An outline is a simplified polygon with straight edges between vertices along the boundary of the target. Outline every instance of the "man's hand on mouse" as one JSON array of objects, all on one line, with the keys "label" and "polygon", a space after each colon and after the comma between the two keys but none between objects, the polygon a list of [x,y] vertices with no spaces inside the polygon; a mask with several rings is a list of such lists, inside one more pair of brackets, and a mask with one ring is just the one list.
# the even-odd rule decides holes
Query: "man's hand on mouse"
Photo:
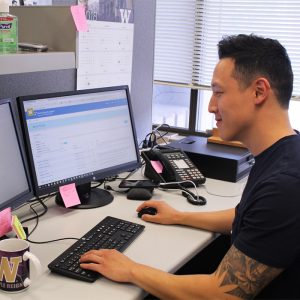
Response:
[{"label": "man's hand on mouse", "polygon": [[140,218],[145,221],[156,223],[165,224],[178,224],[178,221],[181,213],[170,206],[166,203],[162,201],[149,200],[144,202],[138,207],[136,211],[138,212],[142,209],[146,207],[152,207],[156,209],[158,212],[154,215],[145,214]]}]

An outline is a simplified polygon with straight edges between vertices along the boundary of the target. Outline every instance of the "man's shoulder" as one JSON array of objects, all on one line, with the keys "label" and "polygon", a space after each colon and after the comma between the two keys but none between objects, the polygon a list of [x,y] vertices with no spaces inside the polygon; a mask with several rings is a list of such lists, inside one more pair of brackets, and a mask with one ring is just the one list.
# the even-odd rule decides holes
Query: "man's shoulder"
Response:
[{"label": "man's shoulder", "polygon": [[294,136],[289,136],[282,139],[272,146],[263,156],[262,163],[260,167],[264,169],[264,175],[267,175],[267,179],[273,177],[279,180],[289,180],[289,176],[293,176],[300,179],[300,135],[292,135]]}]

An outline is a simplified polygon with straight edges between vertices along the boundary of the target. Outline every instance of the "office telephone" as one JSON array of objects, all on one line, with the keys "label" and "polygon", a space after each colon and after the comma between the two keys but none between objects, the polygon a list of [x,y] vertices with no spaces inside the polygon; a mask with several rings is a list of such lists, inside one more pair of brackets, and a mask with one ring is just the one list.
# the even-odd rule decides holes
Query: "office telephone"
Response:
[{"label": "office telephone", "polygon": [[[184,187],[193,187],[193,185],[190,181],[194,182],[196,186],[204,183],[206,179],[198,169],[189,158],[186,153],[179,149],[152,149],[147,151],[146,150],[141,152],[141,155],[145,162],[145,176],[149,178],[154,180],[158,180],[161,182],[185,182],[181,184]],[[168,188],[178,188],[178,184],[168,185]]]}]

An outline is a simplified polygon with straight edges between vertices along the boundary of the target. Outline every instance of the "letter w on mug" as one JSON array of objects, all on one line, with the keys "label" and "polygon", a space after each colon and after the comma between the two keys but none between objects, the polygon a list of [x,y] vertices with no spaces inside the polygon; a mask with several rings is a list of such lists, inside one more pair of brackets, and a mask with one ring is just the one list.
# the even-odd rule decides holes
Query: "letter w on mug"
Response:
[{"label": "letter w on mug", "polygon": [[30,274],[29,259],[33,264],[36,270],[37,276],[41,275],[41,265],[39,259],[29,251],[29,244],[27,241],[15,238],[0,240],[0,290],[8,292],[18,292],[23,290],[27,288],[31,283]]}]

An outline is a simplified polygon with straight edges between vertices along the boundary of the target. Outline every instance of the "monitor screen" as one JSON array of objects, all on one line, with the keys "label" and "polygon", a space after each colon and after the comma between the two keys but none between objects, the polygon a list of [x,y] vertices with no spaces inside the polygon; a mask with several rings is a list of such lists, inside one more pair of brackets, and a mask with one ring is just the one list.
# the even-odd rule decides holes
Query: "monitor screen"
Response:
[{"label": "monitor screen", "polygon": [[19,122],[15,107],[15,103],[9,99],[2,99],[0,102],[0,144],[1,142],[0,151],[0,211],[10,206],[13,210],[33,197],[31,189],[31,185],[24,148],[22,143],[23,142],[19,126]]},{"label": "monitor screen", "polygon": [[[20,97],[18,99],[21,117],[25,135],[25,140],[29,156],[35,194],[39,196],[58,191],[59,187],[75,182],[81,202],[80,208],[88,208],[106,205],[112,201],[112,197],[108,191],[90,188],[90,183],[122,172],[137,169],[140,165],[140,159],[131,107],[129,92],[127,86],[105,88]],[[61,201],[58,195],[57,202]]]}]

